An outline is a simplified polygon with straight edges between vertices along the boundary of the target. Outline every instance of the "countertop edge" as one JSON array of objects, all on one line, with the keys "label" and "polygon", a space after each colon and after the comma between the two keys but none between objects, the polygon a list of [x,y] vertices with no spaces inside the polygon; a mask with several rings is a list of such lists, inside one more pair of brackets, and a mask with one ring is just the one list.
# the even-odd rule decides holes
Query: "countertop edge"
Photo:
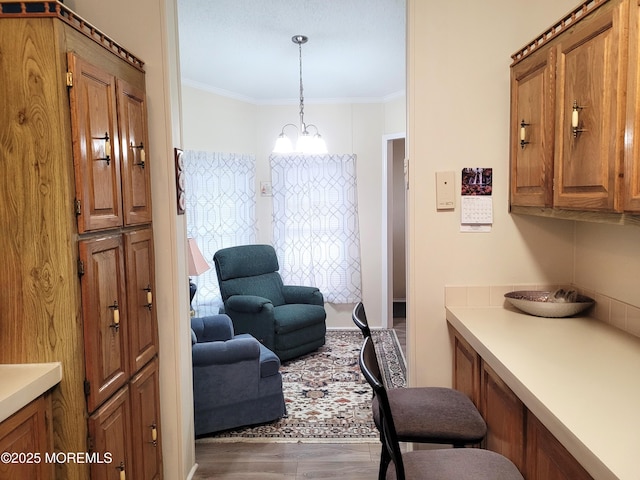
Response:
[{"label": "countertop edge", "polygon": [[[0,399],[0,422],[4,421],[25,406],[58,384],[62,379],[62,366],[60,362],[52,362],[50,363],[0,365],[0,371],[8,369],[15,371],[25,370],[30,371],[31,375],[25,376],[25,379],[19,387],[5,394],[4,398]],[[38,372],[33,373],[34,369]]]}]

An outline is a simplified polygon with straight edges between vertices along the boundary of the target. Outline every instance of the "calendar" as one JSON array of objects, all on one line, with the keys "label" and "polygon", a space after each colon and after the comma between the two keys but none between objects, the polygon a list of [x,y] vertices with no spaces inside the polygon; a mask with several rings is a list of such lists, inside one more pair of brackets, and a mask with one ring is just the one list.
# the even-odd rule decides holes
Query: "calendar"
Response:
[{"label": "calendar", "polygon": [[492,180],[492,168],[464,168],[462,172],[461,201],[461,232],[490,232],[493,221]]}]

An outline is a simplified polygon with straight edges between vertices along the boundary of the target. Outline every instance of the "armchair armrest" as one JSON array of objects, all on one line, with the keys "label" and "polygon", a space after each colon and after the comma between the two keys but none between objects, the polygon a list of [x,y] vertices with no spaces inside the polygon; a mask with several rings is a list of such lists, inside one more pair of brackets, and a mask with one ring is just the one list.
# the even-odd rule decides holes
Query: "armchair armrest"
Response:
[{"label": "armchair armrest", "polygon": [[225,303],[225,308],[238,312],[247,313],[259,313],[267,304],[271,304],[271,300],[262,297],[251,295],[234,295],[229,297]]},{"label": "armchair armrest", "polygon": [[324,305],[323,295],[317,287],[303,286],[284,285],[282,290],[285,301],[289,304],[305,304]]},{"label": "armchair armrest", "polygon": [[246,360],[254,360],[258,365],[260,358],[260,343],[254,338],[245,337],[224,341],[218,341],[194,344],[192,347],[193,366],[204,366],[234,364]]}]

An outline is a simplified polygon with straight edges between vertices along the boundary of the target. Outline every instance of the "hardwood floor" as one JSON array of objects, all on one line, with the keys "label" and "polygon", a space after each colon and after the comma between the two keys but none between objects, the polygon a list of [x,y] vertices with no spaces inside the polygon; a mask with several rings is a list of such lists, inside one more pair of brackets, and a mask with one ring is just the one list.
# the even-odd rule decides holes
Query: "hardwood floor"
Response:
[{"label": "hardwood floor", "polygon": [[[192,480],[216,479],[222,480],[295,480],[340,478],[344,480],[367,480],[377,478],[381,446],[380,443],[352,443],[344,444],[322,443],[196,443],[196,460],[198,468]],[[394,328],[406,356],[406,323],[404,318],[394,318]]]}]

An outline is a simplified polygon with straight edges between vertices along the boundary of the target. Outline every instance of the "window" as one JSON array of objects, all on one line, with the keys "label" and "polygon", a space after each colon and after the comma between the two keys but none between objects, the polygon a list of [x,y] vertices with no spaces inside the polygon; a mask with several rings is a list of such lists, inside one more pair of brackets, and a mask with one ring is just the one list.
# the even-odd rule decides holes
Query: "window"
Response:
[{"label": "window", "polygon": [[355,303],[361,299],[360,247],[358,221],[355,155],[272,155],[270,159],[272,172],[274,247],[280,261],[280,272],[285,284],[318,286],[328,303]]}]

